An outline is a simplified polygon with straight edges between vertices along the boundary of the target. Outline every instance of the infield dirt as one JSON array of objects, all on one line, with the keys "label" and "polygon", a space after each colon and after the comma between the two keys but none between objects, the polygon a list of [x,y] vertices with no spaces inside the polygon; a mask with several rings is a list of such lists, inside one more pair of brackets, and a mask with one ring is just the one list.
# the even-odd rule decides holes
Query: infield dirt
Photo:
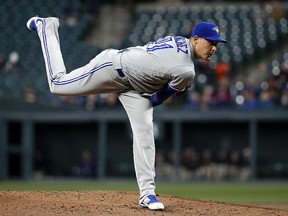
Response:
[{"label": "infield dirt", "polygon": [[138,216],[149,215],[169,216],[173,215],[182,216],[239,216],[288,216],[288,211],[281,210],[270,208],[259,207],[229,204],[218,202],[196,200],[165,195],[158,195],[159,199],[165,204],[165,210],[161,211],[152,211],[138,206],[138,192],[111,191],[0,191],[0,216],[56,216],[99,216],[113,215],[120,216]]}]

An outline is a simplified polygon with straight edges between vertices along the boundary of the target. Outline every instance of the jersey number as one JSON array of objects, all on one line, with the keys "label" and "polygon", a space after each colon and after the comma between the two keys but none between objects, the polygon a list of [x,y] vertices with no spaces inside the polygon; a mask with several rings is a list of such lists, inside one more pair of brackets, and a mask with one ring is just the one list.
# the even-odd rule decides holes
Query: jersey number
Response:
[{"label": "jersey number", "polygon": [[173,38],[171,37],[166,37],[162,39],[157,40],[159,41],[154,42],[150,42],[147,46],[147,52],[152,52],[156,50],[158,50],[170,48],[175,48],[170,44],[168,43],[171,42]]}]

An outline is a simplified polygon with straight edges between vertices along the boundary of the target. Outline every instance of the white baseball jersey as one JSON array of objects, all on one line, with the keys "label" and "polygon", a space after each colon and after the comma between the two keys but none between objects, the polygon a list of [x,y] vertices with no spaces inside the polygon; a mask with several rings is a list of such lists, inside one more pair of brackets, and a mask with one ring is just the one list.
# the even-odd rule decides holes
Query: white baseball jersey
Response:
[{"label": "white baseball jersey", "polygon": [[128,78],[130,83],[138,93],[152,93],[160,90],[163,86],[163,84],[169,83],[170,87],[176,90],[183,90],[188,86],[190,86],[195,74],[194,65],[192,60],[193,56],[193,49],[190,41],[186,38],[179,36],[168,36],[155,42],[151,42],[144,46],[140,46],[129,48],[123,51],[120,58],[122,69],[125,74]]}]

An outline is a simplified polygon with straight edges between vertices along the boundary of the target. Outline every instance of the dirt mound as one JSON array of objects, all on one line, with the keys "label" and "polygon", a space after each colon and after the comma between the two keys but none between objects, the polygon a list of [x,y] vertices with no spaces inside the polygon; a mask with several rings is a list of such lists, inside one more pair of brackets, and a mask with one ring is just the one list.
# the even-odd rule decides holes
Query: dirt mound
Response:
[{"label": "dirt mound", "polygon": [[203,201],[163,195],[158,196],[161,201],[165,204],[165,210],[161,211],[152,211],[138,206],[138,193],[134,192],[112,191],[0,191],[0,216],[52,216],[56,215],[82,216],[99,215],[103,216],[110,215],[124,215],[135,216],[139,215],[144,216],[155,215],[168,216],[172,215],[203,216],[232,216],[236,215],[247,216],[288,216],[288,212],[274,209],[249,206],[234,205],[217,202]]}]

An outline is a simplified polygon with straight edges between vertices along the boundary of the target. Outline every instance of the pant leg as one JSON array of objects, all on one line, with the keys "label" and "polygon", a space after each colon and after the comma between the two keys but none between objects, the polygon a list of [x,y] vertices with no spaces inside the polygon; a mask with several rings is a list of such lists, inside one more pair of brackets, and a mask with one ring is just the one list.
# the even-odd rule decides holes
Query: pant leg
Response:
[{"label": "pant leg", "polygon": [[56,18],[46,18],[42,25],[38,27],[38,35],[41,42],[41,46],[44,58],[48,81],[51,92],[58,95],[82,95],[106,93],[121,91],[127,89],[128,81],[124,78],[120,78],[119,75],[114,68],[112,63],[113,55],[119,51],[110,49],[103,51],[93,59],[86,65],[67,73],[61,51],[58,32],[59,22]]},{"label": "pant leg", "polygon": [[123,105],[128,115],[132,129],[133,135],[133,153],[135,170],[137,181],[139,187],[140,193],[140,198],[146,195],[150,194],[155,195],[155,146],[153,130],[153,109],[150,98],[143,97],[135,91],[128,91],[119,95],[119,99]]}]

